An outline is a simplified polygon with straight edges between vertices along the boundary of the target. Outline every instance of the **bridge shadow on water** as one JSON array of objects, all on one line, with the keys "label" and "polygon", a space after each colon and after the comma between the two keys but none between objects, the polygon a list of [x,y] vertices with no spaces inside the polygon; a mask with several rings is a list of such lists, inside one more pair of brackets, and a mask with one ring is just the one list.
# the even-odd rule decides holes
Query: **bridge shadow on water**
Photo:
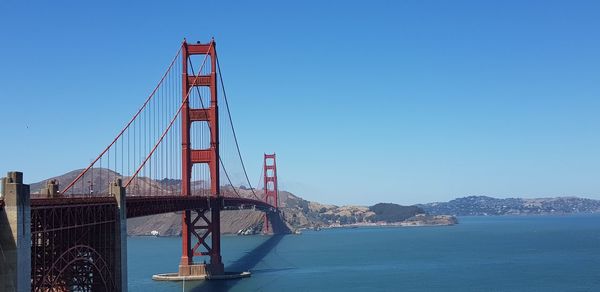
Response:
[{"label": "bridge shadow on water", "polygon": [[[230,265],[225,267],[225,270],[231,272],[236,272],[249,271],[253,268],[268,254],[278,245],[285,235],[281,234],[275,234],[254,249],[243,256]],[[197,286],[190,290],[195,292],[208,291],[214,291],[223,292],[228,291],[240,282],[247,279],[230,280],[223,280],[203,281]],[[265,269],[258,271],[252,271],[252,274],[273,271],[278,271],[282,269]]]}]

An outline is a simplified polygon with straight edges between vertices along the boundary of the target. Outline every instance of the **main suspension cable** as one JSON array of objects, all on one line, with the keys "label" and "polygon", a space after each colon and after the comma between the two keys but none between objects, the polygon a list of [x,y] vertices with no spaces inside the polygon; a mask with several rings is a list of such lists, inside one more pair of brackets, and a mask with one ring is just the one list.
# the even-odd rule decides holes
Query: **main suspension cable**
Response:
[{"label": "main suspension cable", "polygon": [[[186,96],[179,107],[178,110],[173,118],[170,122],[168,126],[162,134],[160,138],[134,174],[128,181],[125,186],[126,187],[135,179],[140,171],[144,166],[150,158],[156,149],[162,141],[173,125],[175,121],[181,112],[185,103],[188,101],[192,88],[191,86],[187,92]],[[206,63],[208,53],[205,57],[199,70],[203,70],[202,69]],[[200,75],[199,75],[194,78],[193,84],[196,84],[197,80]],[[210,51],[213,45],[213,42],[211,42],[208,50]]]},{"label": "main suspension cable", "polygon": [[172,68],[174,64],[181,52],[183,47],[181,45],[172,61],[164,74],[157,85],[148,97],[144,103],[141,107],[132,118],[107,147],[99,154],[97,158],[92,161],[89,166],[80,173],[61,193],[65,193],[80,179],[81,179],[88,170],[93,167],[93,166],[116,142],[124,133],[146,107],[151,99],[152,99],[159,88]]},{"label": "main suspension cable", "polygon": [[[221,158],[220,153],[219,155],[219,162],[229,183],[237,196],[241,198],[240,194],[238,192],[233,184],[231,180],[224,164]],[[196,86],[195,86],[201,105],[201,106],[204,110],[206,108],[203,101],[202,96],[198,87]],[[196,75],[193,68],[194,68],[191,59],[187,61],[190,63],[190,67],[192,71],[192,75]],[[212,130],[209,126],[209,136],[212,137]],[[199,73],[200,75],[200,71],[199,69]]]},{"label": "main suspension cable", "polygon": [[236,147],[238,155],[240,159],[241,164],[247,183],[248,183],[253,195],[256,199],[260,200],[254,191],[254,189],[251,184],[245,167],[238,142],[237,136],[235,130],[232,119],[228,102],[222,75],[220,67],[219,59],[216,52],[215,53],[216,63],[223,94],[228,115]]}]

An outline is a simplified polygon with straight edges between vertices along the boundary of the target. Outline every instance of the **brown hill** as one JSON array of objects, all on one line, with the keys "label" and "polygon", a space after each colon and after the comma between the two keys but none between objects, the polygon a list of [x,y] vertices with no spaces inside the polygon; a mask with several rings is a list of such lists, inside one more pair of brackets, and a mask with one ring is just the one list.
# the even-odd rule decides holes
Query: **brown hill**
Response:
[{"label": "brown hill", "polygon": [[[152,231],[158,231],[160,235],[169,236],[177,236],[181,234],[181,212],[128,219],[128,235],[150,235]],[[65,195],[74,194],[99,195],[107,193],[109,182],[121,177],[120,174],[108,169],[95,168],[87,172]],[[223,211],[221,217],[221,227],[222,233],[236,233],[241,230],[261,230],[263,218],[263,213],[259,211],[245,210],[237,211]],[[127,190],[128,195],[142,194],[147,195],[176,195],[180,193],[181,181],[176,179],[168,179],[156,180],[145,177],[141,177],[134,180]],[[47,180],[34,183],[30,185],[32,196],[37,196],[46,185],[47,181],[53,179],[58,181],[60,186],[59,190],[63,189],[81,173],[84,169],[79,169],[61,175],[52,177]],[[236,188],[229,186],[222,186],[221,193],[225,196],[239,196],[250,198],[255,198],[252,190]],[[204,181],[195,181],[191,183],[192,195],[202,195],[208,194],[208,184]],[[256,198],[262,198],[263,191],[255,191]],[[127,181],[130,177],[122,177],[123,181]]]},{"label": "brown hill", "polygon": [[[423,212],[420,208],[397,205],[393,206],[394,212],[400,212],[402,216],[384,218],[378,208],[373,209],[365,206],[339,206],[322,204],[305,200],[287,191],[279,191],[279,205],[285,220],[292,230],[300,228],[308,228],[359,223],[369,223],[382,220],[389,221],[404,219]],[[158,231],[160,235],[169,236],[177,236],[181,234],[181,213],[170,213],[137,218],[128,219],[128,235],[150,235],[152,231]],[[259,232],[262,228],[264,214],[258,211],[246,210],[240,211],[223,211],[221,217],[221,227],[222,233],[237,233],[241,230]],[[176,195],[180,193],[181,180],[169,179],[156,180],[144,177],[135,180],[127,190],[128,195]],[[109,182],[121,175],[108,169],[94,169],[94,175],[88,174],[72,188],[72,193],[97,195],[105,193]],[[221,187],[221,194],[225,196],[240,196],[248,198],[264,198],[263,190],[254,190],[243,187],[233,187],[229,185]],[[67,186],[82,170],[76,170],[68,173],[50,178],[58,180],[62,189]],[[192,185],[192,195],[208,194],[208,184],[203,181],[194,181]],[[31,193],[37,193],[45,186],[46,180],[31,184]],[[123,177],[125,182],[129,177]]]}]

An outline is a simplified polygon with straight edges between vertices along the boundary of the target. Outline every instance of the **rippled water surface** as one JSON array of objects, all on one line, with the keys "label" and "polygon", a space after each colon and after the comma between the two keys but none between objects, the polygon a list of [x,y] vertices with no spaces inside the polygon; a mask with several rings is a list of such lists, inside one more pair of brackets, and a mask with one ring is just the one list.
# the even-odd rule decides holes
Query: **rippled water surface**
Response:
[{"label": "rippled water surface", "polygon": [[[250,270],[253,277],[234,281],[202,282],[185,282],[185,291],[487,291],[600,291],[600,215],[595,215],[575,216],[505,217],[461,217],[459,225],[447,227],[375,228],[339,229],[305,232],[301,235],[275,236],[225,236],[222,240],[223,257],[227,270]],[[150,279],[153,274],[177,271],[181,250],[181,238],[129,237],[128,242],[129,291],[183,291],[182,283],[155,282]]]}]

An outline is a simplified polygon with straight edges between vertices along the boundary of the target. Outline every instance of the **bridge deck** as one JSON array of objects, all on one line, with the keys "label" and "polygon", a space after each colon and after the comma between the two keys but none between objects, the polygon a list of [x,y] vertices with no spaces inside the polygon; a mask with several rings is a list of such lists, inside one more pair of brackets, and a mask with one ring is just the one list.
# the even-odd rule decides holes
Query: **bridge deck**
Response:
[{"label": "bridge deck", "polygon": [[[209,209],[209,197],[199,196],[127,196],[127,217],[129,218],[196,209]],[[31,207],[35,209],[46,208],[52,208],[70,206],[80,206],[112,204],[116,204],[115,197],[74,197],[50,198],[35,198],[31,199]],[[253,209],[271,213],[277,212],[274,207],[262,201],[247,198],[221,197],[223,201],[223,210]],[[0,199],[0,206],[5,203]]]}]

